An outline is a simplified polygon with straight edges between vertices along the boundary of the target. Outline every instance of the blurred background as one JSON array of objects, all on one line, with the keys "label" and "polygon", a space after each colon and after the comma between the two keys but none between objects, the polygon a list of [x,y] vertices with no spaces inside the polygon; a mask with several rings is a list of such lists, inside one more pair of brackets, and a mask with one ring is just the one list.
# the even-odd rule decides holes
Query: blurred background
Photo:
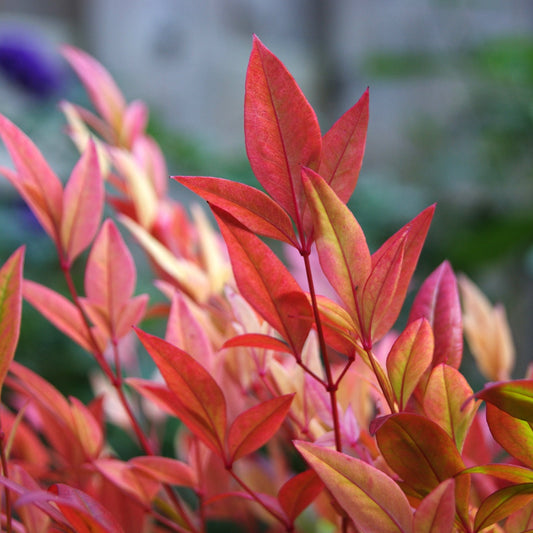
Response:
[{"label": "blurred background", "polygon": [[[415,280],[417,285],[446,258],[457,271],[469,275],[493,301],[505,304],[517,347],[518,361],[513,377],[521,377],[532,359],[533,321],[533,4],[530,0],[496,1],[412,0],[408,2],[365,0],[93,0],[0,0],[0,110],[32,136],[59,175],[67,177],[77,156],[68,139],[59,134],[65,123],[56,103],[63,97],[85,104],[87,98],[57,52],[62,42],[77,45],[96,57],[109,70],[128,99],[142,99],[150,106],[150,130],[164,149],[170,174],[215,175],[255,183],[245,156],[242,127],[245,71],[254,33],[286,64],[317,112],[323,132],[370,87],[370,122],[365,161],[351,206],[367,235],[372,249],[428,205],[437,202],[437,210]],[[43,282],[58,275],[54,251],[5,182],[0,185],[1,262],[22,242],[28,242],[26,277]],[[62,373],[65,390],[72,392],[84,378],[86,359],[77,357],[71,363],[58,356],[73,346],[27,306],[19,357],[31,357],[37,371]],[[0,164],[12,166],[2,146]]]}]

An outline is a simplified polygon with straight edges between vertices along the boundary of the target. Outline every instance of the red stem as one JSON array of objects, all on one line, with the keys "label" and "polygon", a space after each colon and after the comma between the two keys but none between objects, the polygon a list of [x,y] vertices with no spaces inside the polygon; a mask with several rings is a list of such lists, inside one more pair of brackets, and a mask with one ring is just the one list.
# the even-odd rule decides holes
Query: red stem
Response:
[{"label": "red stem", "polygon": [[[3,476],[7,478],[9,477],[8,472],[7,458],[6,458],[4,445],[5,441],[5,435],[0,422],[0,458],[2,469]],[[11,503],[9,490],[6,486],[4,489],[5,495],[5,505],[6,527],[6,533],[12,533],[12,522]]]}]

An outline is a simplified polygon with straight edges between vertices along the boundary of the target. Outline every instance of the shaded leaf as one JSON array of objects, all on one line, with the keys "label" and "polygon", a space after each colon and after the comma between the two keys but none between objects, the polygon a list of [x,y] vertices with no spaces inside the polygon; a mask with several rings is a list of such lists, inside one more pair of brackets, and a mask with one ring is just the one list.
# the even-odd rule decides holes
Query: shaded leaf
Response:
[{"label": "shaded leaf", "polygon": [[407,326],[394,343],[388,355],[386,364],[389,377],[400,410],[403,410],[422,375],[431,362],[433,355],[434,342],[431,328],[426,319],[422,318]]},{"label": "shaded leaf", "polygon": [[208,177],[172,176],[175,180],[187,187],[213,205],[229,213],[253,233],[280,240],[296,247],[298,246],[291,220],[285,211],[267,195],[261,191],[250,186],[233,181],[219,178]]},{"label": "shaded leaf", "polygon": [[427,416],[442,427],[455,442],[457,449],[461,451],[469,428],[481,402],[469,402],[473,392],[463,375],[453,367],[443,364],[439,364],[432,370],[427,383],[423,403],[424,410]]},{"label": "shaded leaf", "polygon": [[322,157],[319,169],[319,173],[332,188],[343,202],[347,203],[356,186],[364,155],[369,116],[369,93],[368,88],[356,104],[341,116],[323,137],[322,142]]},{"label": "shaded leaf", "polygon": [[452,533],[454,524],[455,514],[455,504],[454,483],[454,479],[447,479],[441,483],[427,496],[423,500],[415,512],[413,524],[413,533]]},{"label": "shaded leaf", "polygon": [[280,489],[278,495],[278,499],[283,509],[289,520],[293,521],[308,507],[324,488],[324,484],[313,469],[309,469],[294,476],[287,481]]},{"label": "shaded leaf", "polygon": [[22,282],[24,255],[25,248],[20,246],[9,258],[0,269],[0,393],[9,368],[14,357],[19,338],[22,309]]},{"label": "shaded leaf", "polygon": [[226,341],[221,348],[244,347],[262,348],[287,353],[291,353],[290,348],[282,341],[276,338],[262,334],[250,333],[236,336]]},{"label": "shaded leaf", "polygon": [[254,40],[247,71],[245,88],[244,122],[246,151],[255,176],[267,192],[293,219],[297,224],[302,221],[303,205],[303,194],[299,169],[303,165],[317,170],[321,154],[321,133],[315,113],[293,78],[281,62],[254,35]]},{"label": "shaded leaf", "polygon": [[528,422],[533,424],[533,379],[523,379],[493,384],[487,386],[481,391],[475,394],[476,398],[484,400],[514,417]]},{"label": "shaded leaf", "polygon": [[178,401],[174,407],[185,424],[214,451],[220,455],[224,453],[226,433],[226,404],[223,392],[205,368],[196,361],[187,353],[159,338],[136,329],[137,335],[155,362],[168,385]]},{"label": "shaded leaf", "polygon": [[306,197],[311,210],[317,250],[319,255],[320,264],[326,277],[345,305],[352,317],[358,317],[357,294],[362,288],[370,272],[371,260],[365,236],[359,224],[351,212],[321,176],[309,169],[302,169],[302,179]]},{"label": "shaded leaf", "polygon": [[104,192],[103,179],[99,168],[98,157],[94,143],[90,140],[84,153],[73,170],[69,180],[65,187],[63,199],[63,215],[61,221],[60,237],[63,250],[66,255],[66,260],[70,265],[78,255],[90,244],[98,229],[102,215],[104,200]]},{"label": "shaded leaf", "polygon": [[455,368],[459,367],[462,358],[463,340],[461,311],[456,278],[450,265],[446,260],[426,279],[420,288],[414,300],[408,320],[409,323],[424,316],[429,322],[433,329],[435,345],[432,367],[444,363]]},{"label": "shaded leaf", "polygon": [[377,531],[384,533],[410,532],[412,518],[410,506],[405,495],[399,487],[389,476],[372,466],[360,460],[333,450],[306,442],[296,441],[295,446],[318,475],[343,509],[352,520],[359,531]]},{"label": "shaded leaf", "polygon": [[141,471],[145,474],[151,476],[158,481],[162,483],[166,483],[179,486],[196,487],[198,483],[197,477],[195,471],[187,464],[172,458],[155,456],[141,456],[133,458],[128,461],[129,465]]},{"label": "shaded leaf", "polygon": [[230,427],[228,437],[228,452],[230,464],[242,457],[255,451],[268,442],[278,430],[285,418],[290,408],[294,394],[290,394],[271,399],[261,403],[253,407],[238,415]]}]

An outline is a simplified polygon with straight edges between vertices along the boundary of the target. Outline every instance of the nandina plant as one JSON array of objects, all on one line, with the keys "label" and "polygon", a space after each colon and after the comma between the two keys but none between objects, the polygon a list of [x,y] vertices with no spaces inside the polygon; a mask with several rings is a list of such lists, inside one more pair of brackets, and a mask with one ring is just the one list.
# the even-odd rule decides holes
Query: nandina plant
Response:
[{"label": "nandina plant", "polygon": [[[23,277],[24,248],[17,249],[0,270],[0,385],[4,393],[1,409],[2,527],[6,532],[183,532],[230,531],[399,533],[533,532],[533,376],[510,381],[513,358],[512,341],[503,309],[491,305],[470,280],[457,277],[445,261],[418,288],[404,328],[395,329],[436,206],[427,207],[371,253],[363,230],[346,205],[355,188],[363,158],[368,120],[368,90],[323,136],[312,108],[284,65],[255,37],[247,73],[244,112],[246,148],[252,170],[264,190],[220,178],[176,176],[169,184],[163,156],[156,142],[146,134],[147,110],[141,102],[127,103],[107,71],[84,52],[67,46],[62,52],[83,83],[94,106],[92,111],[63,102],[69,134],[82,155],[63,185],[31,140],[5,117],[0,117],[0,134],[15,166],[0,170],[26,202],[55,246],[66,289],[62,293]],[[14,360],[24,299],[92,357],[98,365],[94,399],[88,404],[62,394],[52,384]],[[115,221],[102,219],[105,202],[114,209],[115,219],[137,240],[150,259],[156,284],[168,303],[150,305],[147,295],[136,295],[136,265]],[[166,194],[168,187],[186,186],[208,202],[221,230],[219,236],[199,207],[190,215]],[[490,383],[475,393],[459,370],[463,352],[463,328],[480,370]],[[122,459],[106,440],[106,424],[122,426],[138,444],[138,457]],[[162,456],[162,432],[168,419],[179,419],[173,456]],[[163,339],[139,327],[147,316],[161,316],[168,325]],[[268,244],[279,240],[287,253],[300,257],[300,267],[290,271]],[[136,359],[150,356],[157,365],[156,376],[138,375]],[[72,274],[73,263],[83,261],[84,287],[77,287]]]}]

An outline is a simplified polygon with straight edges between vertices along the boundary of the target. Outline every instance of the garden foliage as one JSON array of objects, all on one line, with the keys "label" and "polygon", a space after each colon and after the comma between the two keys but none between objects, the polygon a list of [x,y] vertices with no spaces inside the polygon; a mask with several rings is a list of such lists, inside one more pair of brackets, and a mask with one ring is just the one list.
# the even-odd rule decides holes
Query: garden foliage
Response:
[{"label": "garden foliage", "polygon": [[[106,69],[82,51],[66,46],[64,55],[86,88],[94,110],[63,103],[69,134],[82,155],[64,185],[29,138],[5,117],[0,117],[0,134],[15,166],[0,170],[20,194],[54,244],[65,280],[64,294],[23,277],[24,247],[14,252],[0,270],[0,385],[4,390],[1,410],[2,528],[10,532],[205,532],[221,526],[232,531],[401,533],[496,532],[519,533],[533,529],[533,379],[510,380],[514,352],[503,309],[493,308],[470,280],[457,279],[449,263],[444,262],[416,289],[411,282],[436,206],[427,207],[371,253],[362,228],[346,204],[355,189],[363,159],[368,121],[368,90],[323,136],[314,112],[285,66],[255,37],[247,71],[244,112],[246,150],[252,170],[263,189],[216,177],[176,176],[169,183],[163,157],[155,141],[146,134],[147,110],[141,102],[127,103]],[[14,360],[21,320],[22,298],[95,359],[104,384],[90,404],[61,394],[52,384]],[[147,295],[136,294],[136,266],[121,231],[131,233],[150,259],[156,285],[168,303],[150,305]],[[190,215],[166,191],[185,186],[207,201],[221,231],[218,235],[202,210],[193,208]],[[463,329],[487,386],[475,393],[459,370],[463,352]],[[138,457],[120,458],[105,437],[110,423],[124,428],[139,445]],[[162,433],[169,419],[179,419],[173,457],[162,456]],[[300,257],[301,268],[290,271],[270,246],[277,241]],[[166,332],[163,339],[141,328],[144,317],[166,317]],[[153,359],[158,373],[151,377],[137,373],[136,357]],[[409,290],[417,291],[403,328],[394,329]],[[78,287],[71,274],[74,262],[84,262],[84,288]],[[114,217],[102,221],[105,203],[113,209]]]}]

